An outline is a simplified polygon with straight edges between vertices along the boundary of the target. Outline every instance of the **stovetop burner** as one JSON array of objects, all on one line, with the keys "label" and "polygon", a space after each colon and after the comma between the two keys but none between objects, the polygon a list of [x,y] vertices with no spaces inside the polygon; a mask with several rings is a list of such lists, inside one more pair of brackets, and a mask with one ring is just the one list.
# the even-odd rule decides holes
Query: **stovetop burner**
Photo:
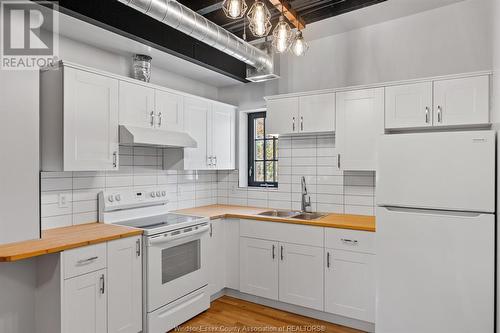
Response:
[{"label": "stovetop burner", "polygon": [[134,219],[123,221],[116,224],[143,229],[146,235],[154,234],[188,226],[193,225],[200,223],[206,222],[207,218],[198,216],[194,216],[171,213],[153,216]]}]

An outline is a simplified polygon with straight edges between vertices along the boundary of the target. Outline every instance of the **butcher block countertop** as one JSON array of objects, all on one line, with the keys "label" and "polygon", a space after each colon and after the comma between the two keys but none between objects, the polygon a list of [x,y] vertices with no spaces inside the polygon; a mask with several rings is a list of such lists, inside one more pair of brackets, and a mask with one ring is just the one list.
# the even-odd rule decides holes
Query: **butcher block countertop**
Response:
[{"label": "butcher block countertop", "polygon": [[37,240],[32,240],[0,245],[0,262],[11,262],[47,254],[59,252],[70,249],[89,245],[142,234],[142,230],[117,225],[98,223],[85,224],[51,229],[42,231],[42,238]]},{"label": "butcher block countertop", "polygon": [[332,213],[322,218],[314,220],[303,220],[291,218],[273,217],[258,215],[256,214],[273,209],[267,208],[259,208],[242,206],[224,205],[211,205],[188,209],[184,209],[175,211],[177,213],[207,217],[211,219],[230,218],[237,218],[276,222],[299,224],[326,227],[339,228],[375,232],[376,228],[374,216],[339,214]]}]

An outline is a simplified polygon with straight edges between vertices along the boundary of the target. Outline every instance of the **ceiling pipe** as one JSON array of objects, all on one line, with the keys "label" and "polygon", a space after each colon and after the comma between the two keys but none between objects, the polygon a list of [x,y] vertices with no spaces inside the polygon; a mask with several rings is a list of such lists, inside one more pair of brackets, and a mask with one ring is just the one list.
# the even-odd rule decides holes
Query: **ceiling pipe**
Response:
[{"label": "ceiling pipe", "polygon": [[252,45],[185,6],[174,0],[117,0],[147,15],[219,50],[253,67],[258,71],[273,72],[273,59],[271,55],[260,49]]}]

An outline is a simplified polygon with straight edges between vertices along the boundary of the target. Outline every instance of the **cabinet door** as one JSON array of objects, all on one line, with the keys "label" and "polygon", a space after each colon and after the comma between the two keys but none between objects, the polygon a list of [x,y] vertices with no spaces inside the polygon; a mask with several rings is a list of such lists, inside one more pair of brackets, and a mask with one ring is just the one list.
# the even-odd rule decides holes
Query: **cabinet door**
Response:
[{"label": "cabinet door", "polygon": [[297,97],[293,97],[291,98],[285,98],[267,101],[266,124],[266,130],[268,134],[287,134],[298,133],[299,129],[299,103]]},{"label": "cabinet door", "polygon": [[164,91],[159,90],[155,90],[155,100],[156,122],[156,126],[161,129],[176,131],[184,131],[184,110],[183,97],[175,94]]},{"label": "cabinet door", "polygon": [[209,152],[207,147],[211,147],[211,142],[212,138],[208,134],[207,130],[211,122],[211,104],[203,100],[185,97],[184,102],[184,123],[185,131],[191,135],[197,142],[197,148],[184,148],[184,168],[187,170],[200,170],[212,168],[211,167],[208,162]]},{"label": "cabinet door", "polygon": [[328,93],[326,94],[319,94],[299,97],[299,131],[302,133],[329,132],[335,131],[335,93]]},{"label": "cabinet door", "polygon": [[225,229],[225,260],[226,264],[225,271],[225,287],[237,290],[240,290],[240,236],[240,221],[237,219],[227,219],[223,221]]},{"label": "cabinet door", "polygon": [[213,220],[211,223],[207,249],[210,262],[207,266],[209,273],[209,294],[213,295],[222,290],[225,286],[225,232],[223,220]]},{"label": "cabinet door", "polygon": [[107,327],[106,288],[107,284],[106,279],[106,270],[104,269],[65,280],[64,284],[62,312],[63,320],[63,332],[80,333],[107,333]]},{"label": "cabinet door", "polygon": [[212,114],[212,155],[214,156],[215,168],[220,170],[227,169],[234,169],[235,165],[235,111],[233,107],[218,104],[214,104]]},{"label": "cabinet door", "polygon": [[120,117],[119,123],[122,125],[126,125],[142,127],[154,127],[157,121],[155,114],[154,104],[155,90],[141,85],[122,81],[121,80],[119,85],[120,89],[119,93],[120,97],[119,99]]},{"label": "cabinet door", "polygon": [[78,171],[111,170],[118,168],[118,81],[112,78],[66,67],[64,71],[64,171]]},{"label": "cabinet door", "polygon": [[434,81],[434,126],[464,125],[471,124],[485,124],[489,123],[489,75],[481,76],[446,80]]},{"label": "cabinet door", "polygon": [[414,84],[393,86],[385,88],[385,97],[386,101],[385,108],[385,128],[392,129],[400,128],[423,127],[427,127],[432,126],[432,82],[425,82]]},{"label": "cabinet door", "polygon": [[240,239],[240,291],[246,293],[253,295],[278,300],[278,243],[271,241],[242,237]]},{"label": "cabinet door", "polygon": [[324,295],[323,284],[323,248],[300,245],[285,243],[280,243],[279,256],[280,256],[279,273],[279,299],[280,301],[318,310],[323,311],[323,299]]},{"label": "cabinet door", "polygon": [[108,333],[136,333],[142,331],[142,250],[141,237],[131,237],[113,241],[107,243],[108,283]]},{"label": "cabinet door", "polygon": [[369,322],[375,322],[375,277],[374,266],[375,256],[371,254],[367,254],[348,251],[326,249],[325,288],[325,311],[336,314]]},{"label": "cabinet door", "polygon": [[336,147],[339,154],[339,159],[338,163],[341,169],[348,170],[376,170],[376,153],[377,141],[384,132],[384,88],[378,88],[374,89],[370,89],[336,93]]}]

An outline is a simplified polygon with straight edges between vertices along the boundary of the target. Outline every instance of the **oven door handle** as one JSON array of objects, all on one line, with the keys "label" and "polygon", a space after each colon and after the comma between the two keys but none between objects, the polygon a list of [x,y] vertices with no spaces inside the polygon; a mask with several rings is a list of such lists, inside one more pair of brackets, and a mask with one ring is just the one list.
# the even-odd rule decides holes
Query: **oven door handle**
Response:
[{"label": "oven door handle", "polygon": [[166,236],[157,236],[150,239],[149,238],[148,244],[151,245],[168,242],[182,238],[189,237],[198,234],[206,232],[208,232],[209,228],[208,224],[206,225],[198,228],[198,229],[188,232],[177,234],[179,235],[170,236],[164,237]]}]

